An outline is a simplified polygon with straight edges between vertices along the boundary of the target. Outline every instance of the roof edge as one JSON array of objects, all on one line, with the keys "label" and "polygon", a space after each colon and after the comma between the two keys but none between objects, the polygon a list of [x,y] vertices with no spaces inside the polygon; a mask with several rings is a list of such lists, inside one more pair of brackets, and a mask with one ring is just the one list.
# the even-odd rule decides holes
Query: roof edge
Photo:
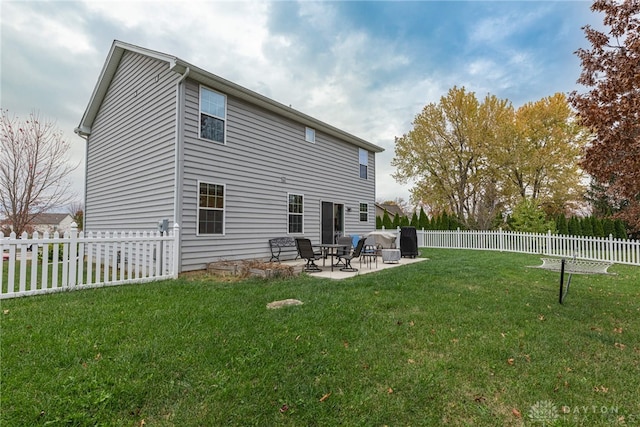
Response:
[{"label": "roof edge", "polygon": [[90,136],[92,126],[121,58],[126,50],[148,56],[168,63],[170,69],[181,75],[185,69],[190,68],[189,78],[254,104],[283,116],[299,122],[333,136],[347,141],[357,146],[376,153],[383,152],[383,148],[322,121],[221,77],[173,56],[120,41],[114,40],[87,107],[78,127],[73,131],[80,136]]}]

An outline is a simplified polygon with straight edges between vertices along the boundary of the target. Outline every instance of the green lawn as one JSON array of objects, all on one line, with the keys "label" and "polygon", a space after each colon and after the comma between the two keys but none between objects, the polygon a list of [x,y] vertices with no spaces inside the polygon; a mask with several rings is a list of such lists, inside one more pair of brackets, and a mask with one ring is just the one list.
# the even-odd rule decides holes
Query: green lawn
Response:
[{"label": "green lawn", "polygon": [[[199,426],[246,425],[320,426],[553,425],[597,426],[640,425],[640,268],[616,265],[609,269],[617,275],[574,276],[565,304],[557,304],[558,273],[525,267],[540,264],[538,256],[481,251],[423,250],[428,261],[340,281],[302,276],[285,280],[218,281],[201,276],[156,283],[95,289],[2,301],[0,426],[66,425],[146,426]],[[296,297],[305,305],[267,311],[269,301]]]}]

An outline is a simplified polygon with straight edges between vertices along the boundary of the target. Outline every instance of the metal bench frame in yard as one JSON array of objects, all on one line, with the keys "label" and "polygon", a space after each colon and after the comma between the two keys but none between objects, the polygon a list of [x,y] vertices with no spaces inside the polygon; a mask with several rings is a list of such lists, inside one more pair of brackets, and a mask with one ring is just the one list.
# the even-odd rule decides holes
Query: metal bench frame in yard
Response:
[{"label": "metal bench frame in yard", "polygon": [[[560,271],[559,296],[559,303],[562,304],[569,290],[571,279],[573,274],[613,274],[606,271],[614,263],[607,261],[599,261],[570,258],[541,258],[543,264],[535,267],[553,271]],[[568,276],[566,287],[564,285],[564,280],[565,272]]]},{"label": "metal bench frame in yard", "polygon": [[281,262],[280,256],[284,253],[288,253],[291,252],[296,254],[295,259],[298,259],[299,255],[295,240],[293,237],[280,237],[276,238],[269,239],[269,244],[271,252],[271,257],[269,262],[274,261]]}]

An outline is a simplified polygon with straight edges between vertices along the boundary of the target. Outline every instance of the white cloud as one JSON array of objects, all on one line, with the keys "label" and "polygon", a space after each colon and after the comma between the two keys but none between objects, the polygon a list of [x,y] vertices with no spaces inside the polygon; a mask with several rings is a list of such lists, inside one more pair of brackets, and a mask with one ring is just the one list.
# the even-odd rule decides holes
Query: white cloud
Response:
[{"label": "white cloud", "polygon": [[[541,67],[538,53],[517,40],[524,30],[535,28],[537,22],[556,7],[527,3],[522,9],[515,3],[492,3],[487,6],[491,13],[475,16],[471,24],[461,20],[455,30],[469,28],[467,45],[438,60],[430,57],[429,44],[441,43],[438,37],[455,39],[445,32],[447,25],[435,29],[433,39],[419,38],[421,45],[405,37],[421,28],[403,28],[402,34],[390,33],[383,28],[343,15],[339,3],[321,2],[141,1],[85,1],[81,3],[61,2],[2,2],[3,107],[13,109],[27,105],[26,100],[39,100],[43,114],[56,119],[74,145],[74,156],[83,159],[84,143],[71,131],[79,121],[114,38],[173,55],[379,145],[386,149],[376,160],[378,199],[408,198],[408,186],[399,186],[390,176],[393,172],[394,138],[408,131],[415,116],[427,103],[436,102],[454,85],[464,86],[480,95],[518,92],[526,100],[536,100],[534,93],[545,88],[542,77],[548,69]],[[78,189],[82,193],[83,176],[77,175]],[[384,7],[391,12],[395,6],[390,3]],[[561,88],[560,77],[554,77]]]},{"label": "white cloud", "polygon": [[73,9],[65,10],[63,16],[56,14],[51,15],[43,12],[38,6],[39,3],[19,2],[2,2],[2,25],[3,37],[14,35],[19,35],[22,41],[35,49],[55,49],[62,55],[80,55],[95,52],[94,48],[91,43],[87,34],[78,30],[84,26],[84,18]]}]

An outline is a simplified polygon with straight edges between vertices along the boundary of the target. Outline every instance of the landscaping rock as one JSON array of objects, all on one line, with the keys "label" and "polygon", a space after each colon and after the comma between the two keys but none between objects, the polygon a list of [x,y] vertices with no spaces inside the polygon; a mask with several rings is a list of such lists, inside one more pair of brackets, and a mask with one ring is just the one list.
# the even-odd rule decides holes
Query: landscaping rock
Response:
[{"label": "landscaping rock", "polygon": [[303,302],[295,299],[284,299],[286,300],[275,301],[267,304],[267,308],[270,309],[278,309],[283,307],[301,305],[303,304]]}]

